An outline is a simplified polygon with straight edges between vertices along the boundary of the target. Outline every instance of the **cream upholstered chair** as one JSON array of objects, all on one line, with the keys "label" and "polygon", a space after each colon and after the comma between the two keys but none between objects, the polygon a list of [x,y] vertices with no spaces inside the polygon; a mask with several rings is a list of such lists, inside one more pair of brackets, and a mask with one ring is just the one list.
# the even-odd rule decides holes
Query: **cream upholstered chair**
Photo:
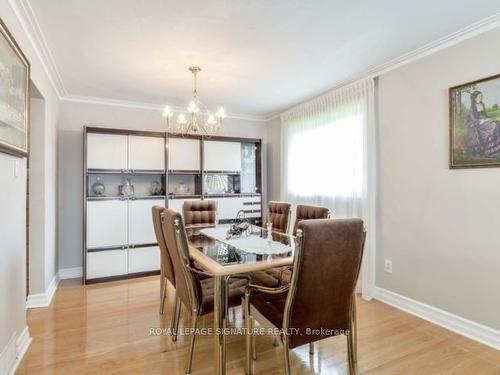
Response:
[{"label": "cream upholstered chair", "polygon": [[287,375],[291,374],[289,350],[310,343],[310,352],[314,351],[313,342],[332,336],[343,334],[347,335],[349,373],[354,375],[356,358],[355,303],[355,288],[361,264],[366,234],[361,219],[345,219],[329,220],[322,219],[300,221],[297,233],[299,242],[294,254],[294,265],[290,284],[276,288],[271,288],[250,284],[245,291],[245,321],[247,329],[246,344],[247,351],[246,360],[246,374],[252,374],[251,353],[255,348],[251,333],[255,318],[265,326],[281,328],[285,369]]}]

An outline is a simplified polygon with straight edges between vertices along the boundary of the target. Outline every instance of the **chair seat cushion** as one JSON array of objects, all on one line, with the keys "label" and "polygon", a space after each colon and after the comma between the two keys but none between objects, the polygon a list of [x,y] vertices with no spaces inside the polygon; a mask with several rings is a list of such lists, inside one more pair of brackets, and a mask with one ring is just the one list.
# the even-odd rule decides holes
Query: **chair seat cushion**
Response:
[{"label": "chair seat cushion", "polygon": [[260,294],[252,295],[251,299],[250,299],[252,307],[258,311],[261,315],[276,327],[281,328],[283,324],[283,316],[284,312],[287,293],[279,294],[268,294],[262,293]]},{"label": "chair seat cushion", "polygon": [[280,279],[282,268],[271,268],[271,269],[260,271],[256,271],[249,274],[252,280],[252,284],[269,287],[278,287],[280,284]]},{"label": "chair seat cushion", "polygon": [[[242,298],[244,296],[244,292],[245,288],[248,284],[248,280],[244,279],[236,278],[230,278],[228,284],[228,307],[233,307],[241,304]],[[201,314],[206,314],[210,313],[214,311],[214,278],[206,278],[208,279],[201,280],[201,284],[203,296],[201,308]]]}]

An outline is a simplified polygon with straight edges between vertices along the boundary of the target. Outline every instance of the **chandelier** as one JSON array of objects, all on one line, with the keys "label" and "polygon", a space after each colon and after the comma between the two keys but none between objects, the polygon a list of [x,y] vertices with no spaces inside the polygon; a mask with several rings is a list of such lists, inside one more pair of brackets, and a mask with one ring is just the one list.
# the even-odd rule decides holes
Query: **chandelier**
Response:
[{"label": "chandelier", "polygon": [[214,113],[210,112],[198,98],[197,79],[197,74],[202,70],[198,67],[193,66],[188,69],[193,74],[194,82],[194,86],[192,94],[192,98],[186,109],[188,114],[179,113],[174,121],[172,118],[175,115],[169,106],[164,107],[163,116],[166,118],[168,131],[174,134],[180,134],[185,135],[191,133],[203,133],[208,136],[211,136],[217,133],[221,127],[222,121],[226,116],[225,110],[221,107]]}]

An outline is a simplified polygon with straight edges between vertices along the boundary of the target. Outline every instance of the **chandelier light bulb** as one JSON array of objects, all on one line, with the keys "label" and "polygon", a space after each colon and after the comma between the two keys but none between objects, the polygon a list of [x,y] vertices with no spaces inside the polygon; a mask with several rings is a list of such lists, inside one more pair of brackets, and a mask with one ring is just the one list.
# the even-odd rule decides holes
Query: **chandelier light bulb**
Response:
[{"label": "chandelier light bulb", "polygon": [[214,115],[213,114],[209,114],[207,121],[207,124],[210,125],[214,125],[218,122],[217,121]]},{"label": "chandelier light bulb", "polygon": [[170,107],[169,106],[165,106],[163,111],[162,116],[166,118],[171,118],[173,116],[173,112],[172,112]]},{"label": "chandelier light bulb", "polygon": [[225,111],[223,107],[220,107],[217,112],[216,115],[219,119],[223,119],[227,116]]},{"label": "chandelier light bulb", "polygon": [[187,106],[187,111],[190,113],[196,114],[199,110],[199,109],[196,104],[194,100],[192,100],[189,104],[188,108]]},{"label": "chandelier light bulb", "polygon": [[179,114],[177,118],[177,123],[181,125],[183,125],[187,123],[187,122],[186,118],[184,114]]}]

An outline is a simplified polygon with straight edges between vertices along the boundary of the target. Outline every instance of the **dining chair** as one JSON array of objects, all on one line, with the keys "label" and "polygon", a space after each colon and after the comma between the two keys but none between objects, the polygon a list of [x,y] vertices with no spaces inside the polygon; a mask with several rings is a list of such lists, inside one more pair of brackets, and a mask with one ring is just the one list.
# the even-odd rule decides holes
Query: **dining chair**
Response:
[{"label": "dining chair", "polygon": [[[311,205],[297,205],[294,225],[292,233],[296,237],[299,223],[304,220],[325,219],[331,218],[331,214],[329,209],[324,207]],[[290,282],[291,277],[291,273],[292,267],[282,267],[279,276],[279,284],[282,285]]]},{"label": "dining chair", "polygon": [[331,214],[329,209],[325,207],[310,205],[306,205],[298,204],[296,210],[295,220],[292,233],[295,237],[298,229],[298,225],[302,220],[325,219],[330,218]]},{"label": "dining chair", "polygon": [[217,208],[217,202],[214,200],[196,200],[192,201],[185,201],[183,204],[183,216],[186,229],[201,229],[216,226]]},{"label": "dining chair", "polygon": [[287,202],[273,201],[269,201],[265,221],[265,223],[272,223],[272,230],[281,233],[287,233],[289,228],[291,213],[291,204]]},{"label": "dining chair", "polygon": [[[190,345],[185,370],[186,375],[191,374],[192,361],[196,334],[197,322],[198,317],[214,312],[214,279],[207,273],[195,267],[189,255],[189,249],[188,240],[182,216],[178,213],[170,209],[165,209],[163,217],[162,226],[163,232],[172,261],[176,284],[176,289],[179,300],[178,309],[175,314],[173,336],[175,342],[177,338],[181,306],[183,305],[187,308],[191,315],[192,331]],[[241,304],[241,300],[244,294],[244,289],[248,283],[248,278],[242,277],[231,277],[228,281],[228,289],[226,307],[233,307]]]},{"label": "dining chair", "polygon": [[349,374],[355,374],[356,350],[357,345],[355,326],[355,288],[361,265],[366,234],[362,219],[302,220],[298,225],[297,238],[298,243],[294,253],[294,265],[290,284],[275,288],[271,288],[250,284],[245,290],[244,311],[246,328],[246,361],[245,370],[247,375],[252,374],[251,354],[255,349],[255,344],[252,338],[252,330],[255,325],[255,319],[263,325],[281,329],[282,348],[286,375],[291,375],[289,350],[309,343],[310,355],[314,350],[314,342],[329,337],[344,334],[347,338]]},{"label": "dining chair", "polygon": [[161,221],[162,221],[163,212],[166,208],[159,206],[152,206],[152,212],[153,224],[156,237],[160,252],[160,307],[159,312],[163,315],[166,296],[167,286],[168,280],[175,288],[175,281],[172,261],[169,254],[163,233]]},{"label": "dining chair", "polygon": [[[252,279],[252,283],[269,287],[275,287],[289,282],[291,274],[291,267],[282,267],[278,268],[274,268],[264,271],[255,272],[251,274]],[[329,209],[324,207],[309,205],[297,205],[295,219],[292,234],[295,236],[297,232],[299,222],[303,220],[324,219],[330,218],[331,216]]]}]

